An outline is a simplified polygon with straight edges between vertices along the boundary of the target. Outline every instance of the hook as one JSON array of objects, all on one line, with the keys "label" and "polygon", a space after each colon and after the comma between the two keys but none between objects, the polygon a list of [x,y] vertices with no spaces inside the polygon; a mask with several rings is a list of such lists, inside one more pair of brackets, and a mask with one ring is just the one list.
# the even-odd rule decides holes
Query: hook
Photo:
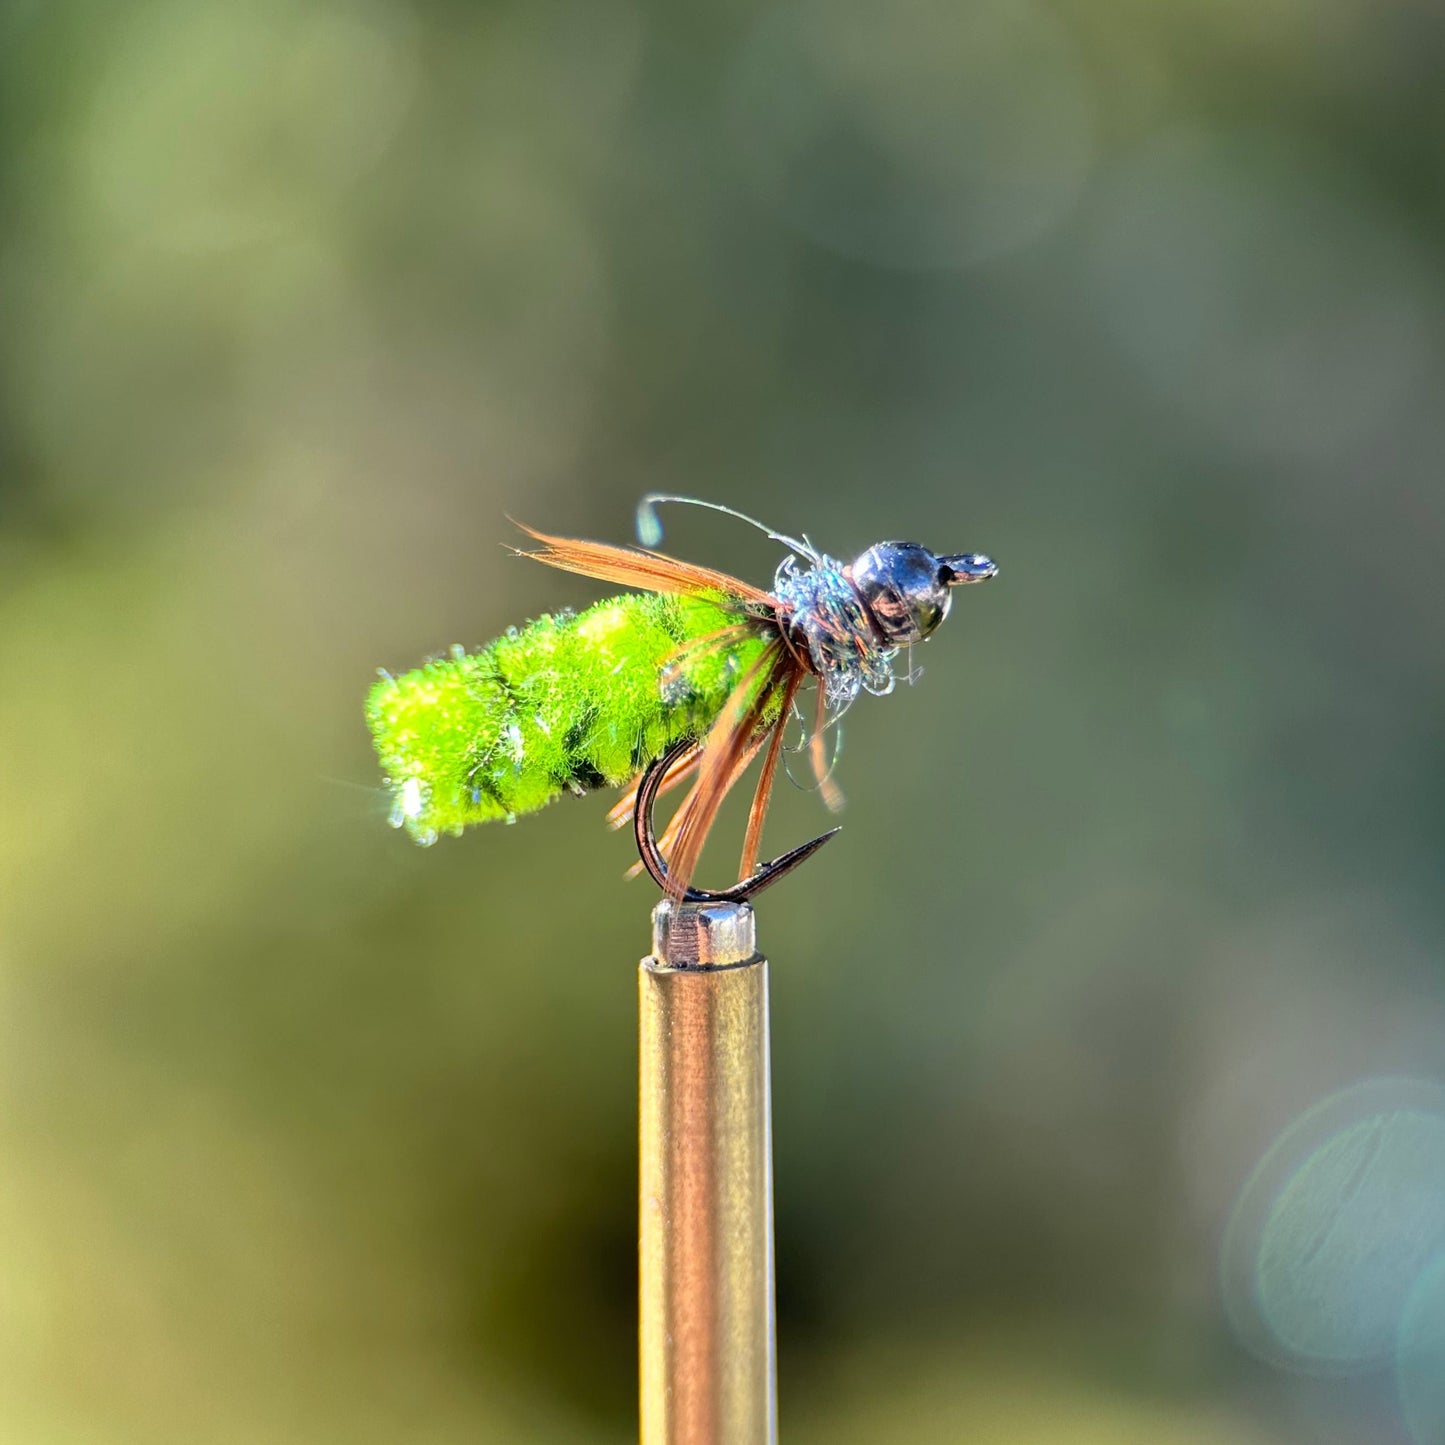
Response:
[{"label": "hook", "polygon": [[[660,785],[669,768],[693,743],[685,739],[676,743],[648,767],[639,783],[633,815],[634,833],[641,862],[649,875],[665,892],[671,889],[667,867],[658,847],[651,816]],[[713,891],[690,886],[682,893],[682,902],[747,902],[797,867],[841,830],[836,827],[762,865],[749,877],[725,890]]]}]

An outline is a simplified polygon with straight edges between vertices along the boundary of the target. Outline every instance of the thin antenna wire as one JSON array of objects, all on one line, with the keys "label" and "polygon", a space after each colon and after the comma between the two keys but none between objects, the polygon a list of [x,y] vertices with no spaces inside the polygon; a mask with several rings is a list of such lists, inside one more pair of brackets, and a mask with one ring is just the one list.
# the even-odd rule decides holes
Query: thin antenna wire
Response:
[{"label": "thin antenna wire", "polygon": [[761,531],[771,539],[777,541],[814,562],[818,561],[817,553],[805,537],[801,541],[776,531],[759,521],[723,504],[672,494],[648,493],[638,503],[636,524],[639,541],[646,547],[655,548],[663,539],[663,527],[655,509],[659,503],[675,503],[696,506],[728,515]]}]

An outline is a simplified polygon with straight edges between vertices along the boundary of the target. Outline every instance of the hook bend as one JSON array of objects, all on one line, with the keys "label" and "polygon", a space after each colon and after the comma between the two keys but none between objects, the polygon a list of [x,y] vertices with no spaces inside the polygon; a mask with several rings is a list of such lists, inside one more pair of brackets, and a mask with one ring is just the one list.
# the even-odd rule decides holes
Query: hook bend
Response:
[{"label": "hook bend", "polygon": [[[633,814],[635,840],[644,869],[663,891],[678,896],[671,883],[666,862],[657,844],[652,815],[660,785],[669,768],[693,743],[683,738],[650,764],[639,783]],[[795,869],[841,830],[836,827],[759,866],[753,874],[727,889],[715,891],[689,886],[679,895],[684,902],[747,902]]]}]

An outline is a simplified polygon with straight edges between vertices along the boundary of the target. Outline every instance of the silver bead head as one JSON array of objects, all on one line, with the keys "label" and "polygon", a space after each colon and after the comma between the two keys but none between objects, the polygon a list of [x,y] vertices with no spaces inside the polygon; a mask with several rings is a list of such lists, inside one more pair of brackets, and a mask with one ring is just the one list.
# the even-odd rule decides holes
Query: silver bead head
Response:
[{"label": "silver bead head", "polygon": [[916,543],[885,542],[872,546],[853,563],[848,573],[888,646],[901,646],[924,640],[940,625],[949,612],[953,587],[991,579],[999,570],[990,558],[980,553],[936,555]]}]

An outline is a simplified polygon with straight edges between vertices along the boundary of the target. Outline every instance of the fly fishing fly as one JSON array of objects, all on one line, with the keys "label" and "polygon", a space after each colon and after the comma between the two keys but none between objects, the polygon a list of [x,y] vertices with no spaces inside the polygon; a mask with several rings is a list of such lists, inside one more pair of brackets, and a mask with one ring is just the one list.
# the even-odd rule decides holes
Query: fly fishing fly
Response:
[{"label": "fly fishing fly", "polygon": [[[608,818],[617,827],[636,819],[643,866],[676,898],[709,896],[690,886],[702,848],[724,798],[761,751],[763,760],[745,831],[738,887],[756,889],[818,845],[820,839],[756,871],[761,832],[790,717],[806,682],[816,685],[816,706],[806,745],[812,770],[831,807],[841,802],[830,776],[825,735],[862,692],[883,696],[894,688],[899,653],[931,636],[947,615],[954,588],[995,577],[998,567],[983,553],[935,554],[912,542],[879,542],[847,565],[723,505],[653,493],[639,504],[637,547],[560,538],[522,528],[537,546],[519,553],[560,569],[636,589],[583,610],[545,615],[473,653],[458,647],[399,677],[383,673],[369,695],[366,713],[393,800],[391,821],[424,845],[479,821],[515,819],[564,795],[630,786]],[[676,502],[723,512],[758,528],[788,549],[769,590],[659,552],[658,504]],[[656,794],[689,781],[691,787],[659,840],[652,838],[650,816]]]}]

